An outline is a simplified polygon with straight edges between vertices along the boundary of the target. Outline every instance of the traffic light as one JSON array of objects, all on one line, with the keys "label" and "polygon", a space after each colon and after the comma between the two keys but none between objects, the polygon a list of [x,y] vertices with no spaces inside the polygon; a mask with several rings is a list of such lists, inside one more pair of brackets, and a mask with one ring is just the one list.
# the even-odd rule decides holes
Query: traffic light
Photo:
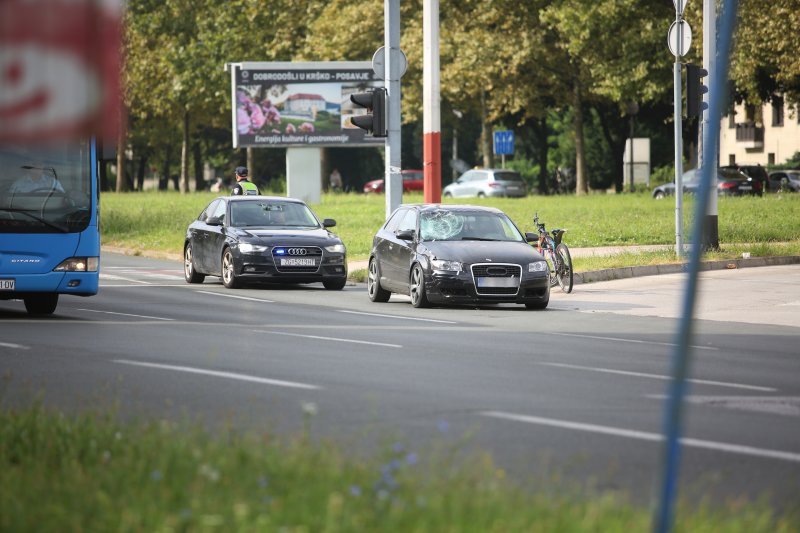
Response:
[{"label": "traffic light", "polygon": [[708,71],[696,65],[690,64],[686,64],[686,97],[687,107],[686,114],[688,118],[701,116],[703,110],[707,109],[707,103],[703,102],[703,95],[708,93],[708,87],[700,82],[702,78],[708,75]]},{"label": "traffic light", "polygon": [[356,115],[352,116],[350,120],[354,125],[371,133],[373,137],[387,137],[386,118],[386,98],[387,94],[385,88],[376,88],[367,92],[351,94],[350,99],[356,105],[367,109],[367,114]]}]

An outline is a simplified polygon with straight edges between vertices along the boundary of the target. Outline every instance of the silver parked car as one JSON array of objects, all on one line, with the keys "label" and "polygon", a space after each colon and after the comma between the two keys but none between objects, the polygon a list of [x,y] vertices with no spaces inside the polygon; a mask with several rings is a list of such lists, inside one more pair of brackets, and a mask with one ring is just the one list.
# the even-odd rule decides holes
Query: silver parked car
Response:
[{"label": "silver parked car", "polygon": [[448,185],[442,191],[444,197],[523,197],[527,195],[527,185],[519,173],[515,171],[502,169],[472,169],[461,175],[455,182]]}]

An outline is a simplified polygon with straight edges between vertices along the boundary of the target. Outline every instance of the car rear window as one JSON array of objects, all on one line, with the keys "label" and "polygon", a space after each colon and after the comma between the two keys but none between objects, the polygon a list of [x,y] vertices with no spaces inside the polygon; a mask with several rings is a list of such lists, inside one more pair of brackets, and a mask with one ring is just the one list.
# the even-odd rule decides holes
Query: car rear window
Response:
[{"label": "car rear window", "polygon": [[496,181],[516,181],[521,182],[522,178],[520,174],[516,172],[507,171],[505,172],[498,172],[494,173]]}]

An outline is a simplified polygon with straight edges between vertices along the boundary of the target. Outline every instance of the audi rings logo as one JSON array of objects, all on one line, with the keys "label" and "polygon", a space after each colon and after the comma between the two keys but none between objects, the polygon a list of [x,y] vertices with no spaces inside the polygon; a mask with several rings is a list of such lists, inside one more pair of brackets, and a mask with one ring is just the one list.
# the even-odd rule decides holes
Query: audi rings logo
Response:
[{"label": "audi rings logo", "polygon": [[302,256],[307,255],[308,251],[304,248],[288,248],[287,250],[287,254],[289,255],[298,256]]}]

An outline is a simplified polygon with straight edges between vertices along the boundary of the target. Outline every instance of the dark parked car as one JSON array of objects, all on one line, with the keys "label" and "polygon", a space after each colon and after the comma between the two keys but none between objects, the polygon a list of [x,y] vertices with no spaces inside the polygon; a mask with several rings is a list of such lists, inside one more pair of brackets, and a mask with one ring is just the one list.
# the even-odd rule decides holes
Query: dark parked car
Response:
[{"label": "dark parked car", "polygon": [[327,229],[336,225],[333,219],[326,219],[321,222],[304,202],[292,198],[261,196],[215,198],[187,228],[184,247],[184,272],[187,283],[202,283],[206,275],[219,276],[226,288],[235,288],[246,282],[312,283],[321,281],[326,289],[339,290],[345,286],[347,274],[345,246],[339,238]]},{"label": "dark parked car", "polygon": [[[717,190],[719,195],[726,195],[761,194],[762,190],[761,183],[737,170],[723,167],[718,169],[717,178]],[[697,169],[693,169],[686,171],[683,175],[683,189],[685,193],[696,193],[699,187],[701,177]],[[657,186],[652,193],[654,199],[662,199],[667,196],[675,194],[675,184],[671,182]]]},{"label": "dark parked car", "polygon": [[[405,193],[415,191],[423,191],[424,185],[423,170],[402,170],[401,172],[403,185],[403,192]],[[366,183],[363,188],[363,193],[381,193],[385,192],[385,188],[384,179],[377,179]]]},{"label": "dark parked car", "polygon": [[773,192],[783,191],[790,192],[800,192],[800,170],[781,170],[769,173],[769,190]]},{"label": "dark parked car", "polygon": [[521,175],[516,171],[501,169],[472,169],[464,173],[454,182],[444,187],[442,193],[444,197],[523,197],[527,195],[527,185]]},{"label": "dark parked car", "polygon": [[761,192],[766,192],[768,189],[768,175],[766,169],[759,164],[735,164],[721,167],[721,168],[738,170],[757,181],[761,184]]},{"label": "dark parked car", "polygon": [[392,293],[410,295],[413,307],[424,307],[433,304],[518,303],[532,309],[546,309],[550,298],[549,274],[546,262],[509,218],[500,210],[486,207],[459,205],[403,205],[396,209],[374,238],[368,266],[368,295],[373,302],[387,302]]}]

